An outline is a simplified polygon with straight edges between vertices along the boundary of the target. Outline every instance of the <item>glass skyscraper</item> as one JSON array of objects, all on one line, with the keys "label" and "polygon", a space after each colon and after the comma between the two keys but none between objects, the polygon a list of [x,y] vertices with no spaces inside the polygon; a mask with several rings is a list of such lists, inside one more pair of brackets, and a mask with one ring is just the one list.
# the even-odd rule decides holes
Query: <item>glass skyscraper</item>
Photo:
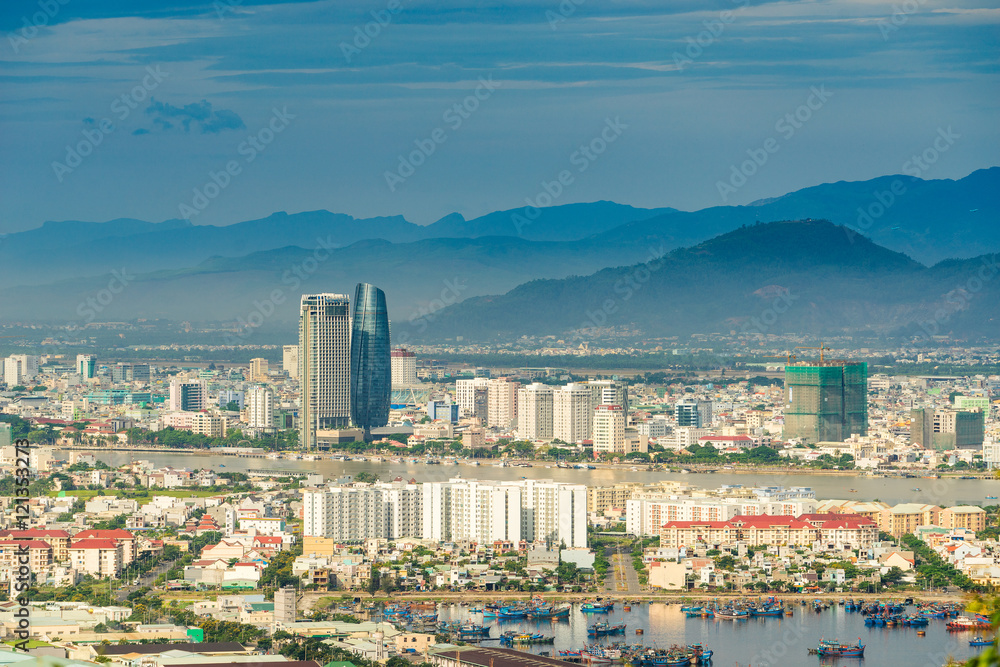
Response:
[{"label": "glass skyscraper", "polygon": [[385,426],[388,421],[391,392],[391,360],[389,326],[385,296],[381,289],[366,283],[358,283],[354,296],[351,341],[351,420],[354,426],[367,430],[373,427]]}]

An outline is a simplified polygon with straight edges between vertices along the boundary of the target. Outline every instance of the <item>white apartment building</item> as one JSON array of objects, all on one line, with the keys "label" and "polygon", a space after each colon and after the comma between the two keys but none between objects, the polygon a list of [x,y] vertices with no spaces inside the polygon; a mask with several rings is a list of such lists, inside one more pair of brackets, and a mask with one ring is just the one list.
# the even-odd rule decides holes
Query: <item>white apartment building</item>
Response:
[{"label": "white apartment building", "polygon": [[593,409],[591,403],[591,389],[585,385],[577,383],[570,383],[555,390],[553,397],[553,437],[564,442],[575,444],[591,438],[591,422]]},{"label": "white apartment building", "polygon": [[517,402],[518,410],[518,426],[517,433],[520,438],[534,440],[551,440],[553,436],[553,405],[554,389],[546,384],[534,383],[518,390]]},{"label": "white apartment building", "polygon": [[248,413],[248,424],[252,429],[267,432],[273,430],[274,424],[274,392],[268,387],[255,386],[248,389],[245,399]]},{"label": "white apartment building", "polygon": [[399,348],[391,351],[390,363],[391,385],[399,387],[408,387],[418,384],[416,372],[416,362],[415,353],[404,348]]},{"label": "white apartment building", "polygon": [[40,357],[33,355],[20,354],[16,355],[12,355],[4,360],[3,369],[4,382],[10,387],[17,386],[34,379],[38,372],[40,361]]},{"label": "white apartment building", "polygon": [[503,378],[497,378],[488,380],[488,407],[487,426],[492,427],[506,429],[514,427],[517,423],[518,411],[517,400],[520,383]]},{"label": "white apartment building", "polygon": [[94,355],[78,354],[76,358],[76,372],[80,375],[82,380],[93,379],[96,375],[96,358]]},{"label": "white apartment building", "polygon": [[636,427],[639,433],[650,438],[657,438],[664,437],[672,433],[673,428],[670,420],[666,417],[662,415],[656,415],[648,420],[637,424]]},{"label": "white apartment building", "polygon": [[600,405],[595,408],[594,413],[592,438],[593,442],[593,450],[595,454],[625,454],[625,429],[626,417],[623,408],[617,405]]},{"label": "white apartment building", "polygon": [[423,483],[423,538],[441,541],[472,541],[480,543],[491,543],[498,540],[515,542],[523,540],[538,543],[547,543],[556,547],[563,544],[571,548],[586,547],[586,486],[560,483],[549,480],[487,481],[455,478],[445,482]]},{"label": "white apartment building", "polygon": [[282,349],[282,369],[288,374],[290,378],[298,378],[299,354],[299,350],[298,345],[285,345]]},{"label": "white apartment building", "polygon": [[476,414],[476,396],[477,390],[488,390],[489,383],[489,379],[485,378],[475,378],[471,379],[460,379],[456,381],[456,402],[458,403],[463,416],[472,416]]},{"label": "white apartment building", "polygon": [[302,296],[300,306],[299,347],[299,376],[301,392],[300,419],[301,424],[300,441],[304,449],[316,448],[316,431],[347,428],[350,424],[350,337],[351,333],[350,300],[347,295],[325,293]]},{"label": "white apartment building", "polygon": [[343,541],[353,541],[369,539],[394,539],[402,537],[420,537],[421,497],[420,486],[397,482],[393,483],[379,483],[368,486],[348,486],[303,490],[303,535],[328,538]]}]

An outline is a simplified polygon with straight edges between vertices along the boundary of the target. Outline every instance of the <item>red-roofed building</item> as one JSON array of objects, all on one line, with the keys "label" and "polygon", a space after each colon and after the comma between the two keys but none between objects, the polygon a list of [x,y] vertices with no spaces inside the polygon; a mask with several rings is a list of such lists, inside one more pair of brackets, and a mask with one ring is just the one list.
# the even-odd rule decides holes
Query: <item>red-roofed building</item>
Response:
[{"label": "red-roofed building", "polygon": [[819,528],[818,541],[828,548],[843,549],[852,549],[867,548],[879,540],[879,531],[877,523],[865,517],[855,514],[830,514],[805,514],[797,517]]},{"label": "red-roofed building", "polygon": [[716,545],[743,542],[750,546],[781,545],[811,545],[818,537],[819,529],[812,524],[793,517],[778,515],[757,515],[755,516],[737,516],[727,521],[711,522],[687,521],[674,521],[665,523],[661,531],[661,547],[674,548],[704,544]]},{"label": "red-roofed building", "polygon": [[253,549],[268,550],[274,552],[281,551],[283,547],[283,539],[279,536],[255,535],[253,542]]},{"label": "red-roofed building", "polygon": [[96,529],[89,529],[79,532],[73,536],[73,540],[96,538],[97,539],[111,539],[118,543],[122,546],[122,565],[125,565],[135,560],[136,552],[136,538],[131,532],[121,529],[104,530]]},{"label": "red-roofed building", "polygon": [[97,577],[116,577],[123,566],[123,542],[109,538],[86,538],[84,539],[74,539],[69,548],[71,565],[77,569]]},{"label": "red-roofed building", "polygon": [[[53,562],[53,549],[46,541],[32,539],[22,540],[7,540],[0,540],[0,569],[12,568],[16,569],[19,565],[28,565],[32,571],[37,573],[49,567]],[[27,551],[28,559],[27,563],[22,562],[21,557]]]},{"label": "red-roofed building", "polygon": [[58,562],[63,562],[69,559],[68,549],[70,540],[70,534],[63,530],[57,530],[41,528],[35,528],[24,530],[0,530],[0,540],[42,540],[51,546],[53,559]]}]

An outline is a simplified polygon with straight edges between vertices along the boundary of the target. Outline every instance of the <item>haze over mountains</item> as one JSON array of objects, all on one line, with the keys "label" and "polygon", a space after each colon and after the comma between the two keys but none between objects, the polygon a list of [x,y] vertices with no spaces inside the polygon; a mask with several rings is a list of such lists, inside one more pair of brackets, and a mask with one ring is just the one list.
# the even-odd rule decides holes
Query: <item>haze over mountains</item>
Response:
[{"label": "haze over mountains", "polygon": [[[199,321],[232,321],[272,305],[263,329],[291,329],[301,292],[350,291],[357,281],[371,281],[386,290],[395,330],[416,338],[487,337],[502,329],[503,310],[527,332],[562,333],[588,321],[578,308],[616,285],[626,267],[686,246],[697,246],[671,256],[630,301],[642,305],[632,324],[649,336],[708,326],[740,330],[742,321],[783,288],[801,296],[779,326],[791,330],[826,330],[838,326],[890,332],[905,329],[910,319],[923,316],[976,263],[950,262],[927,268],[949,258],[968,259],[1000,250],[1000,168],[994,167],[955,181],[888,176],[864,182],[824,184],[743,207],[716,207],[694,212],[637,208],[609,202],[499,211],[469,221],[455,214],[423,227],[396,216],[364,220],[324,211],[271,216],[224,227],[196,226],[184,221],[49,222],[36,229],[0,237],[0,310],[7,320],[88,321],[87,301],[107,286],[113,270],[125,269],[129,284],[95,315],[98,321],[141,317]],[[995,309],[996,282],[990,282],[951,321],[971,333],[990,325],[988,300]],[[827,219],[857,231],[816,224],[766,226],[756,222]],[[766,296],[749,298],[743,288],[752,284]],[[625,327],[630,319],[623,315],[608,322]],[[482,296],[440,312],[442,305]]]}]

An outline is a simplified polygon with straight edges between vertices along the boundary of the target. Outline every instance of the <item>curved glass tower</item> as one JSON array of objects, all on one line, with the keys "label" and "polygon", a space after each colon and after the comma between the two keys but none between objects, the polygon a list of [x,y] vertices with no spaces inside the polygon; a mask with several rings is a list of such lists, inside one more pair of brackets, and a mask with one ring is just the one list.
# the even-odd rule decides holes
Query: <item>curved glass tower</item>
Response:
[{"label": "curved glass tower", "polygon": [[358,283],[352,305],[351,356],[351,420],[354,426],[368,430],[373,427],[385,426],[388,421],[391,391],[391,366],[389,325],[384,291],[374,286],[366,283]]}]

